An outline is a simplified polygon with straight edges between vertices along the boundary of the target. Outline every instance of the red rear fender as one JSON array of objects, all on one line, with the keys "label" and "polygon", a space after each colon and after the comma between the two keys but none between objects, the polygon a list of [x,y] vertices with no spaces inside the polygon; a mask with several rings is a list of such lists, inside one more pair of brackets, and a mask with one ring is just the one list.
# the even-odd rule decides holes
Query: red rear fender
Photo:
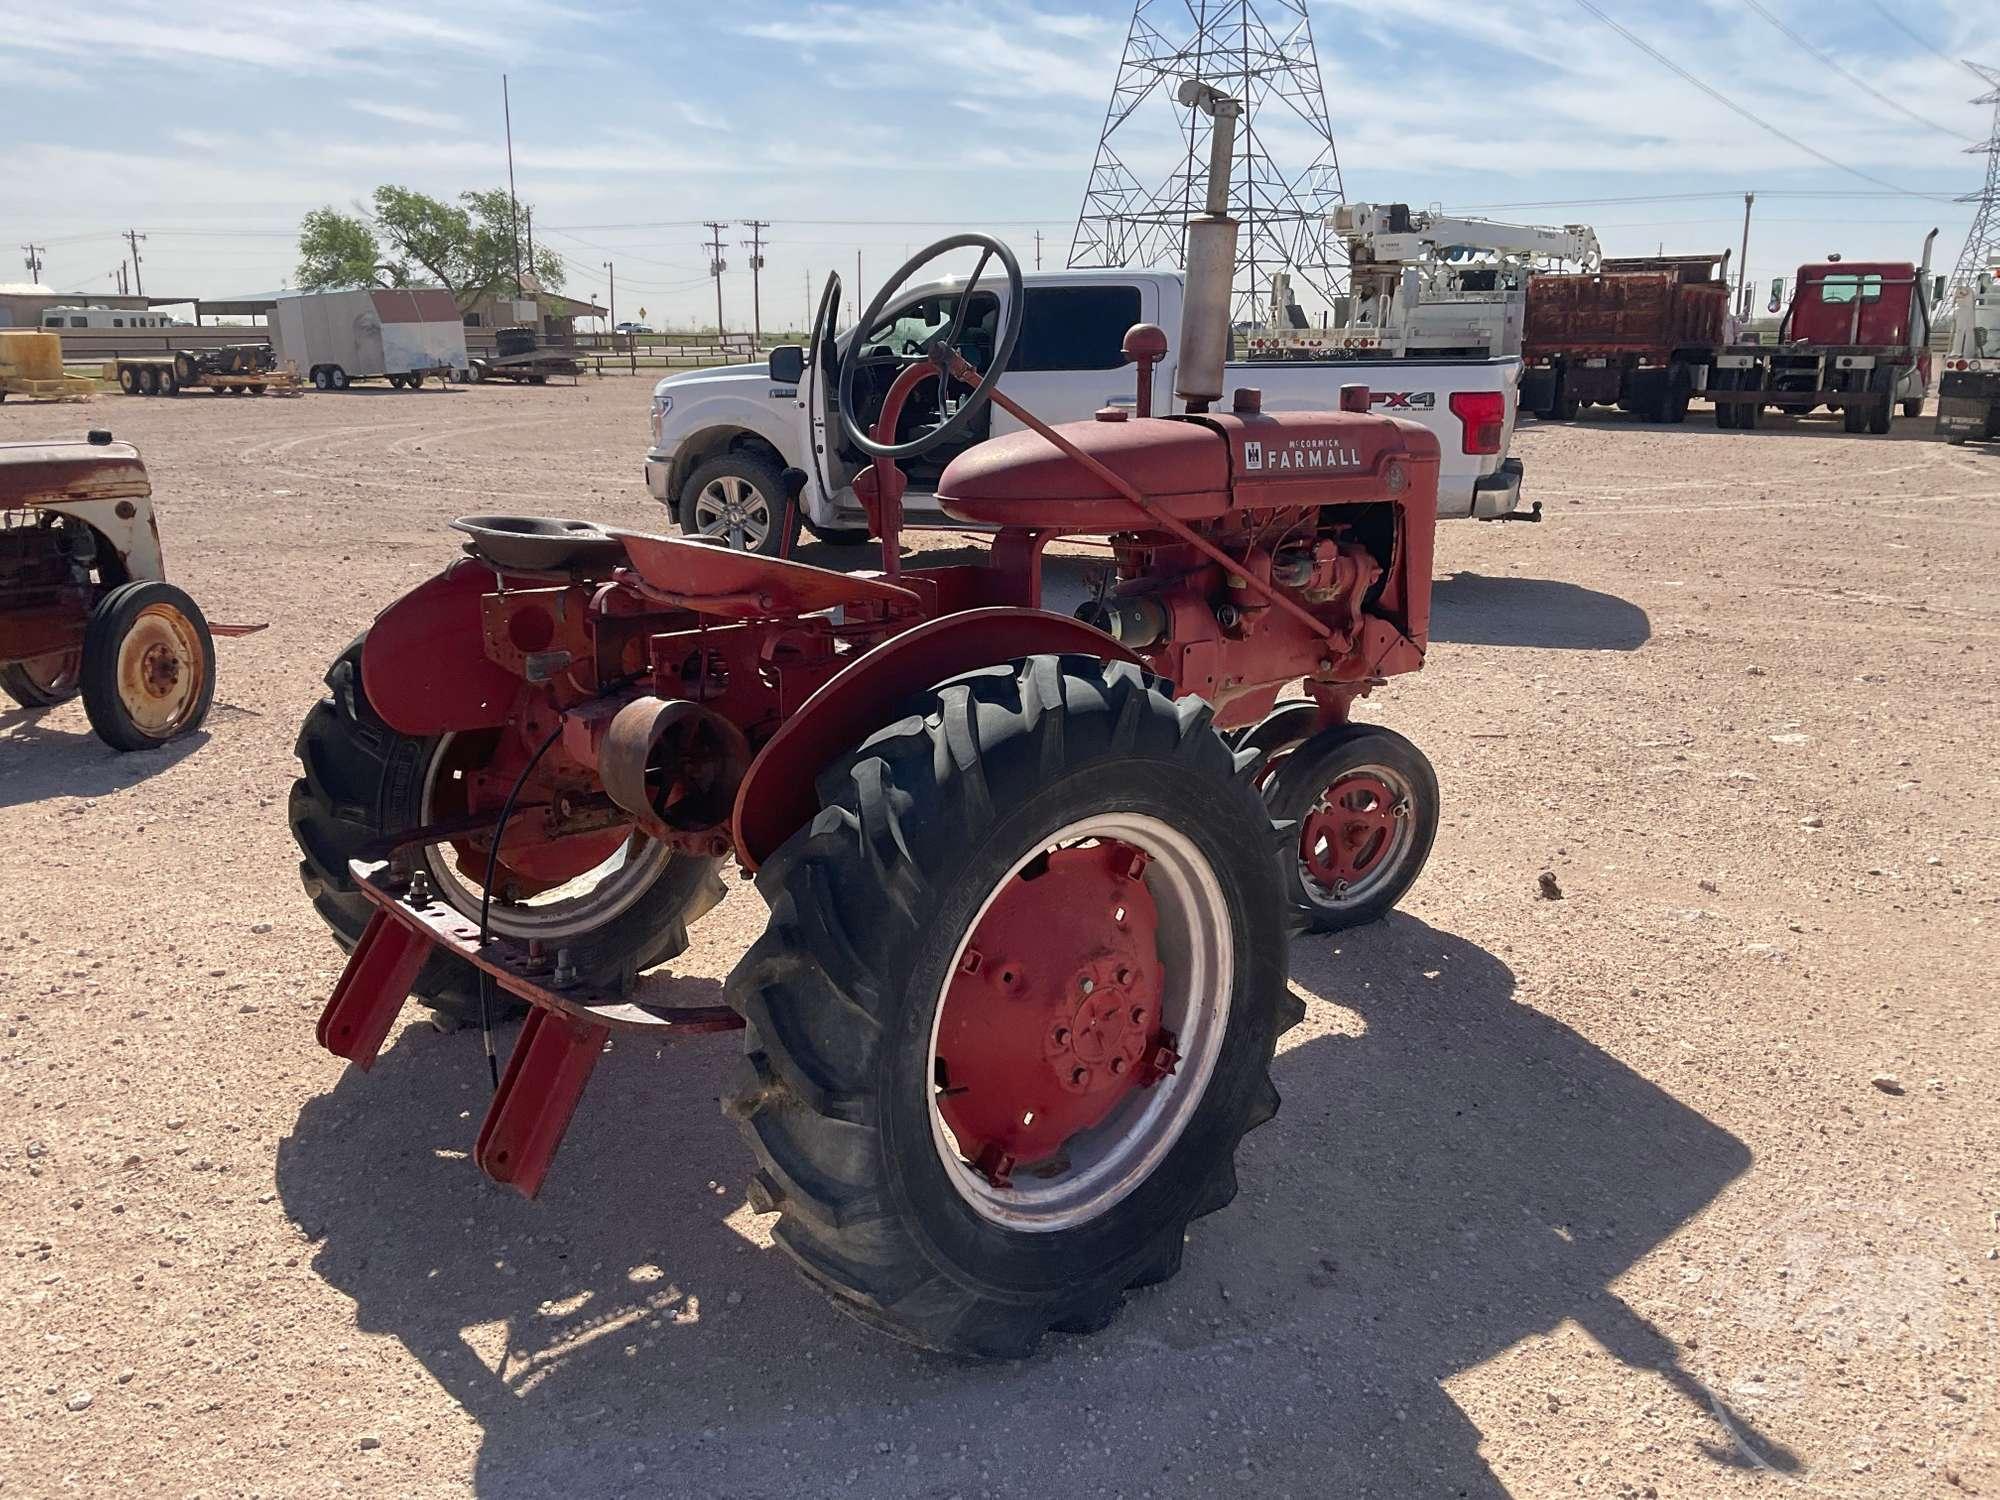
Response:
[{"label": "red rear fender", "polygon": [[467,559],[424,583],[383,610],[368,630],[362,657],[362,683],[371,707],[393,730],[416,738],[504,724],[524,680],[488,659],[480,600],[493,586],[493,572]]}]

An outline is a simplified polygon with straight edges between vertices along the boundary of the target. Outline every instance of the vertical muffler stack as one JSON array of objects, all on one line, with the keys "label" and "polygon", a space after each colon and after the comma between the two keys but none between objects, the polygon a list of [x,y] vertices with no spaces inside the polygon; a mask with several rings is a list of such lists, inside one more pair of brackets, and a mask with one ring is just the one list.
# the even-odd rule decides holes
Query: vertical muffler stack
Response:
[{"label": "vertical muffler stack", "polygon": [[1177,95],[1179,102],[1210,116],[1213,121],[1205,214],[1187,222],[1185,287],[1176,390],[1188,411],[1204,411],[1224,393],[1224,367],[1232,348],[1230,318],[1238,224],[1228,213],[1235,138],[1243,104],[1196,79],[1182,82]]}]

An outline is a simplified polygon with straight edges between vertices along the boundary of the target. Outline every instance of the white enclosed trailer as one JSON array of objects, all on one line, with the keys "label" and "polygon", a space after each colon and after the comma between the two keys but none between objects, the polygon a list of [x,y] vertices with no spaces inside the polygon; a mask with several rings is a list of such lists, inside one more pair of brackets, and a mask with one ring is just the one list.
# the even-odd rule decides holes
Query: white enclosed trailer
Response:
[{"label": "white enclosed trailer", "polygon": [[343,389],[353,380],[386,377],[394,387],[415,389],[429,375],[443,380],[464,379],[469,365],[461,315],[450,293],[437,289],[358,290],[290,295],[277,299],[270,323],[280,363],[289,361],[319,389]]}]

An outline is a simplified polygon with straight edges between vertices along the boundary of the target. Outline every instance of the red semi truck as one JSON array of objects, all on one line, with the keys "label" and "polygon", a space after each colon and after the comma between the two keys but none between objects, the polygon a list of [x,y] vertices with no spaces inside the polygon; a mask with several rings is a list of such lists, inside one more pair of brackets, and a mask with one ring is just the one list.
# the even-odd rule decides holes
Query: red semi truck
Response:
[{"label": "red semi truck", "polygon": [[1684,420],[1690,396],[1704,386],[1707,369],[1722,344],[1728,307],[1727,252],[1715,255],[1606,259],[1598,273],[1539,275],[1529,280],[1523,346],[1525,364],[1520,405],[1545,418],[1573,418],[1580,405],[1616,405],[1644,420],[1676,423]]},{"label": "red semi truck", "polygon": [[1780,323],[1776,344],[1733,343],[1717,355],[1708,391],[1719,428],[1751,428],[1766,408],[1807,413],[1823,405],[1841,412],[1846,432],[1888,433],[1893,415],[1919,416],[1929,386],[1931,323],[1927,287],[1935,229],[1926,237],[1920,263],[1846,262],[1836,258],[1799,267],[1793,298]]}]

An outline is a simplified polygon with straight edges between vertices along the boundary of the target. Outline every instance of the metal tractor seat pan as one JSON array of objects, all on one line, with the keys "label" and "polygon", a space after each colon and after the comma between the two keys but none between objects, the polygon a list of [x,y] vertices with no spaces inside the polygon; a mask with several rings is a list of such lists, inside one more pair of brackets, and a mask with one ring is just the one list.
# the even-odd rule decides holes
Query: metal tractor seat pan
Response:
[{"label": "metal tractor seat pan", "polygon": [[625,543],[595,522],[569,518],[490,515],[477,515],[458,518],[450,526],[471,538],[464,546],[469,554],[500,567],[534,571],[557,572],[580,568],[610,569],[626,561]]}]

